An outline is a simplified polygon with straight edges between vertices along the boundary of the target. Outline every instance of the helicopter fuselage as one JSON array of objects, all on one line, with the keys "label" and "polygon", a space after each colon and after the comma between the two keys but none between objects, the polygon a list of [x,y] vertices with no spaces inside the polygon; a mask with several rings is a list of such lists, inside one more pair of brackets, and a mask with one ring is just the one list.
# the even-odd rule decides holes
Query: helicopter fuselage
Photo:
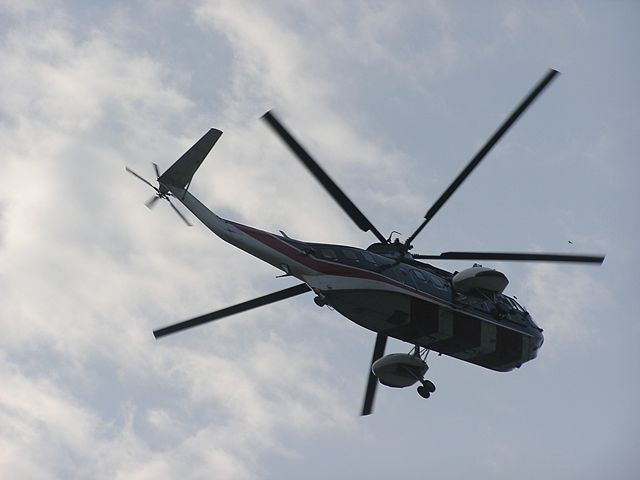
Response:
[{"label": "helicopter fuselage", "polygon": [[509,371],[534,358],[543,342],[542,332],[535,324],[528,313],[512,298],[497,292],[477,291],[461,293],[452,284],[453,273],[425,264],[414,265],[399,261],[391,254],[380,254],[380,248],[370,247],[372,251],[349,246],[304,242],[219,218],[190,193],[178,187],[170,187],[174,195],[215,234],[226,241],[306,283],[317,294],[316,301],[317,305],[328,305],[350,320],[367,329],[419,346],[497,371]]},{"label": "helicopter fuselage", "polygon": [[[128,172],[154,189],[157,194],[145,204],[150,208],[160,199],[165,199],[186,224],[191,225],[169,197],[177,198],[210,230],[224,240],[285,272],[284,276],[295,277],[303,282],[266,295],[154,330],[153,335],[158,338],[232,315],[313,291],[316,305],[331,307],[356,324],[377,333],[361,415],[371,415],[378,382],[393,387],[406,387],[419,381],[418,394],[427,399],[435,390],[435,385],[423,377],[428,368],[426,357],[431,350],[496,371],[509,371],[536,357],[543,342],[542,332],[525,309],[513,298],[502,294],[509,281],[501,272],[476,264],[459,272],[448,272],[419,260],[543,261],[603,264],[604,255],[580,255],[557,253],[448,251],[439,255],[410,253],[414,240],[471,173],[559,72],[550,69],[430,207],[418,228],[402,242],[385,237],[330,177],[271,111],[266,112],[262,118],[361,231],[373,234],[378,241],[365,249],[342,245],[305,242],[267,232],[218,217],[187,191],[194,175],[223,133],[213,127],[162,174],[154,163],[159,188],[127,167]],[[388,336],[413,345],[411,353],[384,354]]]}]

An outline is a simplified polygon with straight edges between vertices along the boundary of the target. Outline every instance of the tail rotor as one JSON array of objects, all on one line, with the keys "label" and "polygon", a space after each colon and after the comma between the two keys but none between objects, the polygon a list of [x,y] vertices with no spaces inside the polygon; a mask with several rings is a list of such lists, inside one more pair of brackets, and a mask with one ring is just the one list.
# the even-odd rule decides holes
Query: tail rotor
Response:
[{"label": "tail rotor", "polygon": [[[152,209],[160,199],[165,199],[180,218],[184,221],[187,226],[193,226],[181,211],[171,202],[170,198],[172,194],[165,186],[161,184],[157,187],[140,175],[128,167],[126,167],[126,171],[140,180],[155,190],[156,194],[147,201],[145,202],[145,206],[150,209]],[[156,175],[156,179],[160,177],[160,172],[157,164],[153,163],[154,171]]]}]

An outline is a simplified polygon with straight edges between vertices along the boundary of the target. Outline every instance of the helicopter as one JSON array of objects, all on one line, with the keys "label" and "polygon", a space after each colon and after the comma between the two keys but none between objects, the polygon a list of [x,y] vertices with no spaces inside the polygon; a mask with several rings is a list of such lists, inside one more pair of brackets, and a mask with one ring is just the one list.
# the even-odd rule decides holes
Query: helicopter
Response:
[{"label": "helicopter", "polygon": [[[510,371],[535,358],[543,343],[543,331],[516,299],[502,293],[509,281],[502,272],[477,264],[458,272],[449,272],[420,260],[516,261],[568,262],[602,264],[605,255],[576,255],[548,253],[490,252],[447,252],[436,255],[415,254],[411,252],[416,237],[507,131],[559,73],[551,68],[507,118],[430,208],[418,228],[404,241],[383,236],[293,136],[271,110],[261,117],[361,230],[373,234],[378,241],[365,248],[351,246],[308,242],[290,238],[286,233],[274,234],[219,217],[188,191],[194,175],[221,136],[221,130],[212,128],[163,173],[154,165],[158,187],[126,166],[127,171],[154,189],[156,194],[145,204],[151,209],[158,200],[165,200],[187,225],[192,224],[170,199],[174,197],[218,237],[282,271],[281,277],[295,277],[303,283],[156,330],[152,333],[157,338],[313,291],[315,304],[321,307],[328,306],[353,322],[376,333],[361,415],[371,415],[378,383],[395,388],[405,388],[416,384],[420,397],[429,398],[437,388],[425,375],[428,369],[427,356],[432,351],[499,372]],[[412,346],[410,352],[384,354],[389,336]]]}]

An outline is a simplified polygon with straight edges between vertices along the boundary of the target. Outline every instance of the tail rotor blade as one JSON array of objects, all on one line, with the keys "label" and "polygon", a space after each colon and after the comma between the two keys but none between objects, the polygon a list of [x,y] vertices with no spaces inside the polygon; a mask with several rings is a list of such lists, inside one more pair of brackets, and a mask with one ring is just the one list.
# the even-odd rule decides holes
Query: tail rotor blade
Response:
[{"label": "tail rotor blade", "polygon": [[155,206],[156,202],[161,198],[157,195],[152,197],[146,202],[145,201],[145,206],[150,209],[151,209]]},{"label": "tail rotor blade", "polygon": [[[373,373],[370,366],[369,371],[369,376],[361,415],[364,416],[371,414],[373,410],[374,399],[378,381],[377,377]],[[384,355],[387,339],[386,335],[378,333],[376,339],[371,364],[371,366]]]},{"label": "tail rotor blade", "polygon": [[170,205],[173,209],[180,217],[185,223],[188,226],[192,226],[192,225],[189,221],[171,201],[167,196],[166,198],[167,200]]},{"label": "tail rotor blade", "polygon": [[[145,183],[154,189],[158,193],[156,195],[145,202],[145,206],[150,209],[153,209],[157,202],[160,198],[166,199],[172,208],[178,215],[188,226],[192,226],[192,225],[182,212],[179,211],[169,198],[170,193],[162,191],[147,180],[132,170],[128,167],[126,167],[126,171]],[[159,175],[159,168],[155,163],[153,164],[155,172]]]},{"label": "tail rotor blade", "polygon": [[155,190],[158,191],[158,188],[152,184],[147,180],[132,170],[128,167],[125,167],[126,171],[139,179],[151,187]]},{"label": "tail rotor blade", "polygon": [[160,177],[160,173],[158,165],[156,163],[152,163],[153,167],[154,167],[154,171],[156,175],[156,178],[158,178]]},{"label": "tail rotor blade", "polygon": [[166,327],[153,331],[155,339],[171,334],[236,314],[290,298],[310,291],[310,287],[303,283],[292,287],[260,297],[229,307]]}]

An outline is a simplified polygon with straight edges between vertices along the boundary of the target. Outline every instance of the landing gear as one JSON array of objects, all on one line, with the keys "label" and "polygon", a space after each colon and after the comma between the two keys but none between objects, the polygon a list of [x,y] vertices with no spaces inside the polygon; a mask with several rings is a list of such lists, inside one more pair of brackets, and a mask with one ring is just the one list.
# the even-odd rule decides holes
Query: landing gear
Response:
[{"label": "landing gear", "polygon": [[379,358],[372,363],[371,370],[373,374],[381,384],[395,388],[402,388],[412,386],[419,382],[418,393],[424,398],[429,398],[436,389],[435,385],[430,381],[424,378],[429,368],[426,361],[429,350],[416,345],[409,353],[392,353]]},{"label": "landing gear", "polygon": [[426,399],[430,397],[432,393],[434,393],[436,389],[434,383],[429,380],[424,379],[424,374],[428,370],[428,366],[426,363],[426,359],[430,350],[421,348],[420,346],[416,345],[410,353],[412,355],[423,360],[425,367],[424,371],[421,376],[412,371],[411,373],[417,381],[419,381],[421,384],[417,389],[418,394],[422,397]]},{"label": "landing gear", "polygon": [[431,381],[427,380],[422,380],[422,385],[417,388],[417,391],[420,396],[426,399],[430,397],[431,393],[435,392],[436,388],[434,384]]},{"label": "landing gear", "polygon": [[318,296],[314,297],[314,303],[319,307],[324,307],[326,304],[325,297],[320,295],[316,295]]}]

